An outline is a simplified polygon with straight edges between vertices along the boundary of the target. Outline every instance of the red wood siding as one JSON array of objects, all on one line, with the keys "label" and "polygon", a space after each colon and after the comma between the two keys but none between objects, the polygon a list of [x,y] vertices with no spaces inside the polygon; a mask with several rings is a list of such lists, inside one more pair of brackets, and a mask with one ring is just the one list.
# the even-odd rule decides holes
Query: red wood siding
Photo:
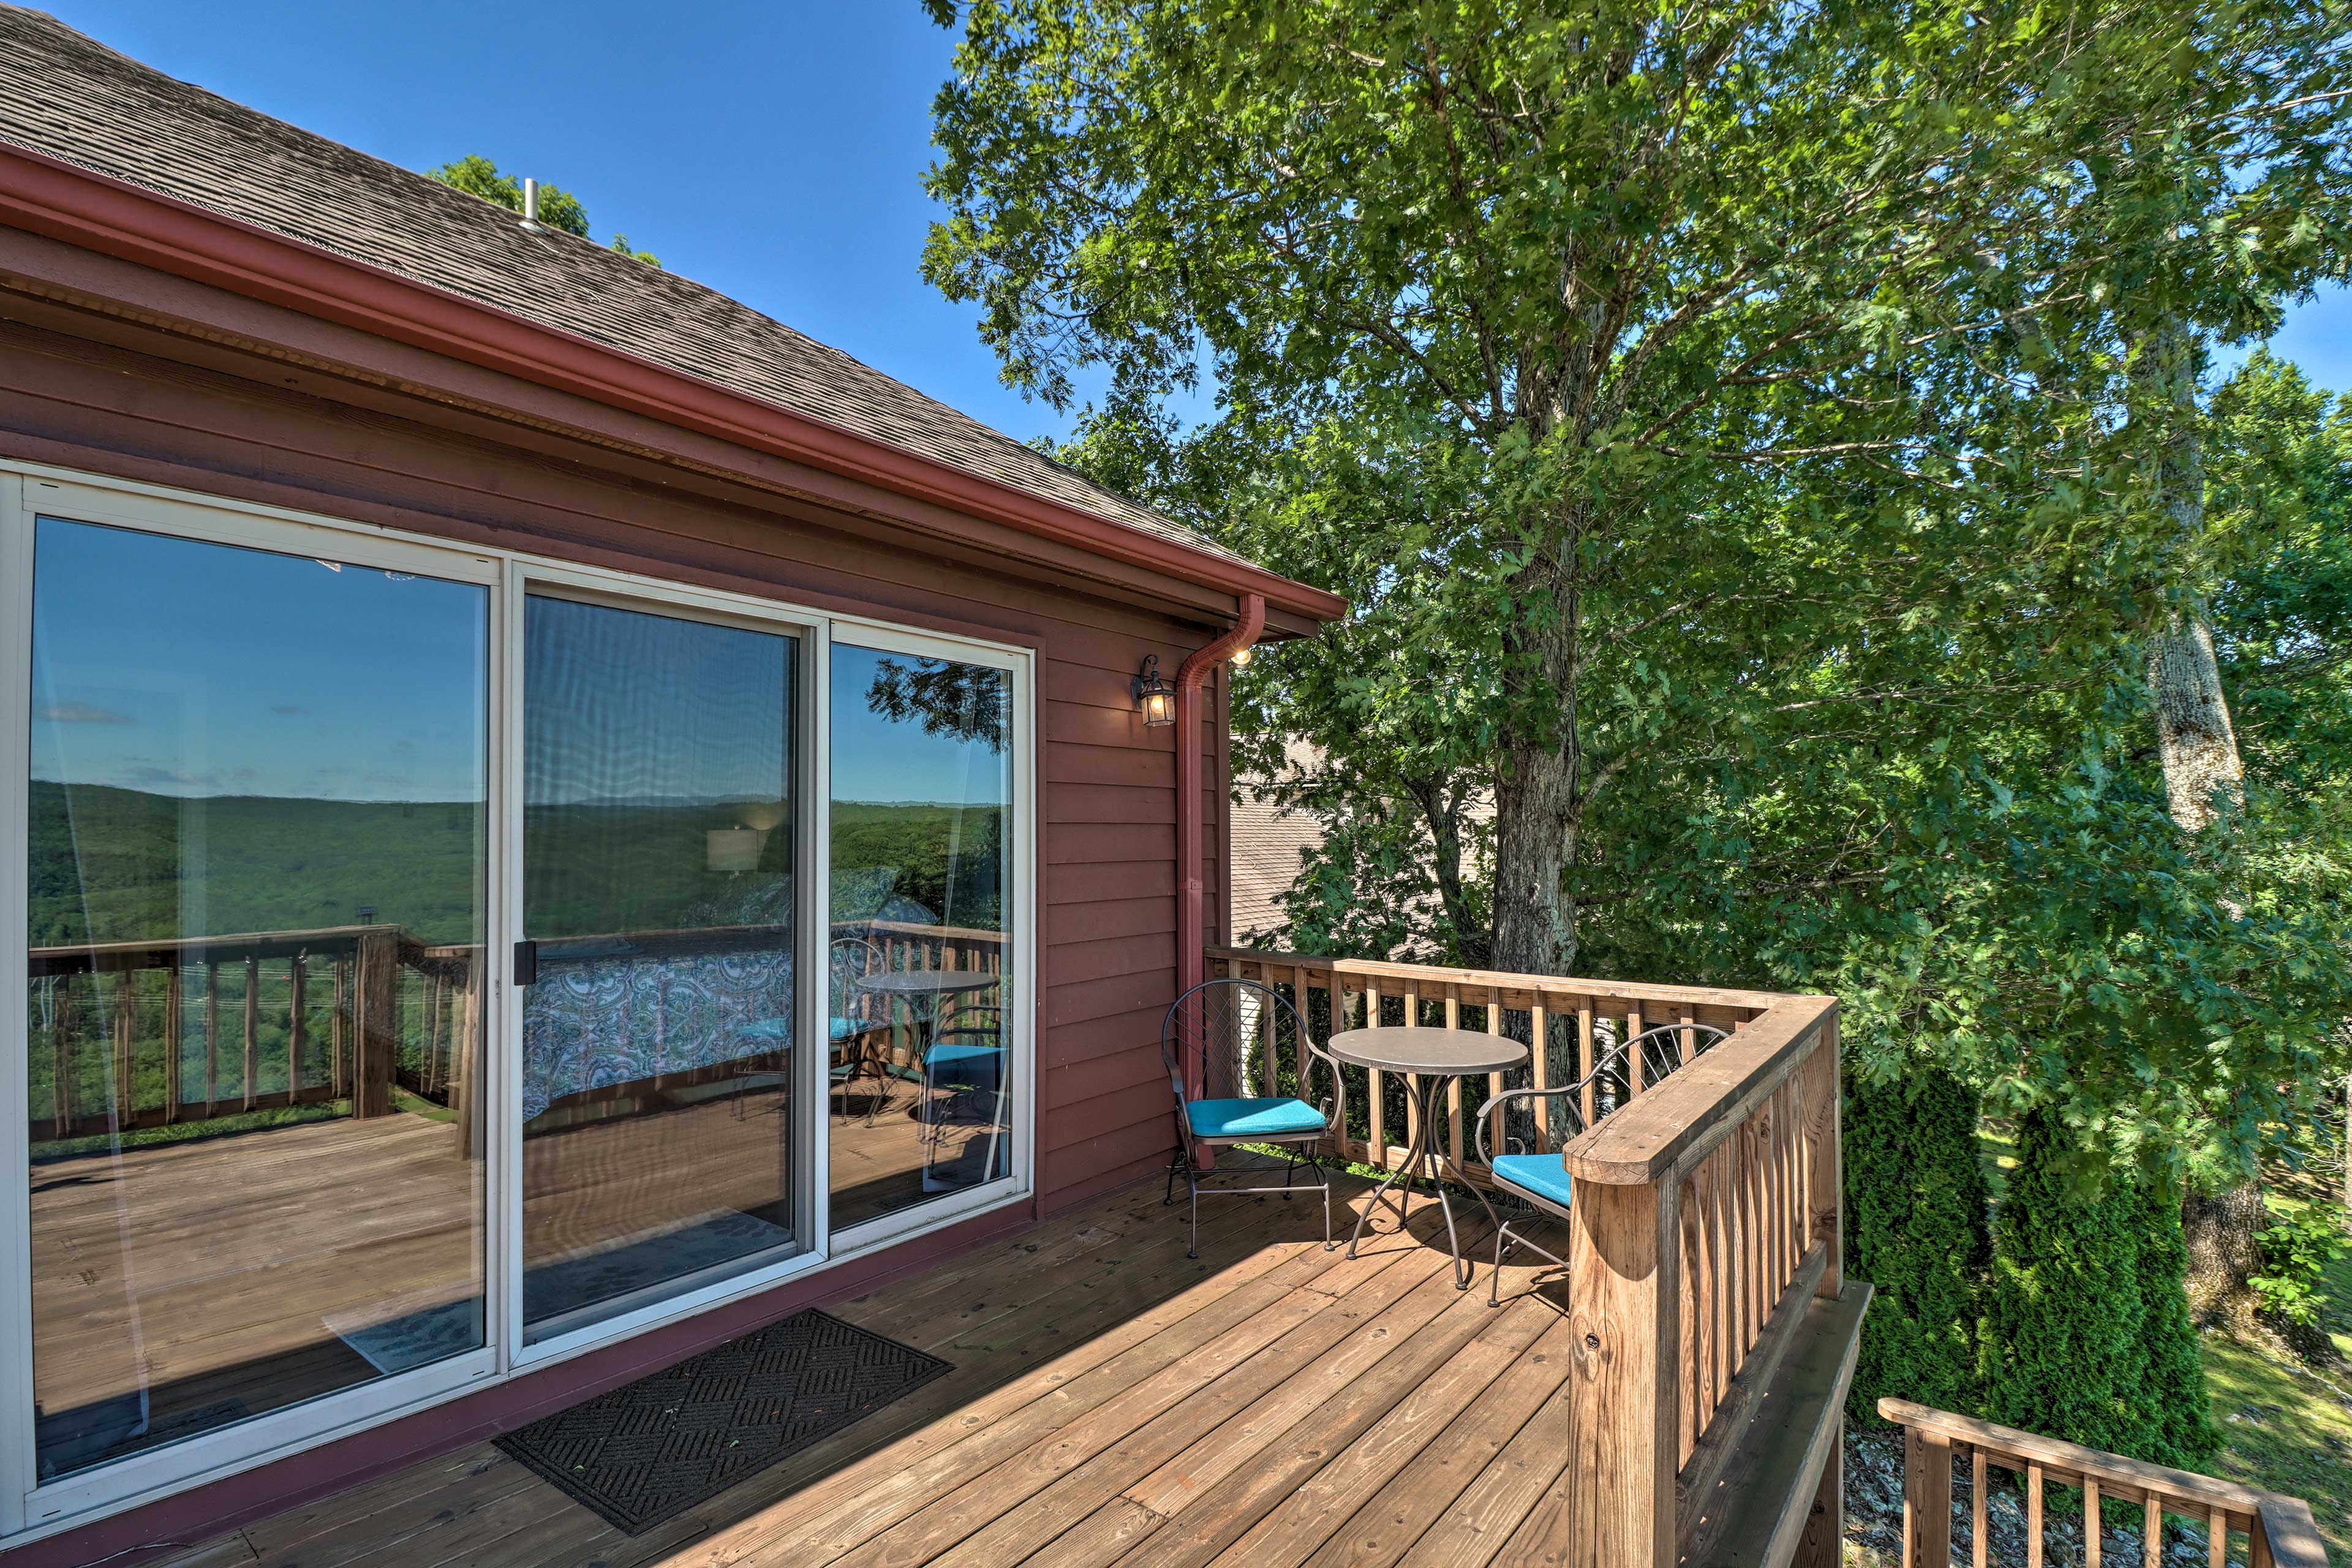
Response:
[{"label": "red wood siding", "polygon": [[[1139,604],[1135,589],[954,548],[926,533],[702,476],[667,483],[652,460],[583,443],[563,449],[540,429],[503,445],[480,434],[481,420],[415,399],[403,416],[325,395],[333,383],[310,374],[293,391],[282,365],[154,334],[152,353],[64,331],[58,309],[0,292],[0,456],[340,516],[464,542],[486,544],[990,637],[1036,650],[1039,789],[1036,1214],[1076,1205],[1162,1166],[1174,1141],[1157,1037],[1177,976],[1173,732],[1143,727],[1128,684],[1149,654],[1169,671],[1221,629],[1180,605]],[[102,1541],[163,1538],[299,1500],[553,1408],[805,1303],[857,1289],[1016,1222],[999,1214],[543,1373],[258,1470],[201,1499],[182,1498],[6,1555],[12,1567],[112,1551]],[[1203,867],[1212,929],[1223,929],[1224,689],[1217,682],[1199,739],[1205,750]]]}]

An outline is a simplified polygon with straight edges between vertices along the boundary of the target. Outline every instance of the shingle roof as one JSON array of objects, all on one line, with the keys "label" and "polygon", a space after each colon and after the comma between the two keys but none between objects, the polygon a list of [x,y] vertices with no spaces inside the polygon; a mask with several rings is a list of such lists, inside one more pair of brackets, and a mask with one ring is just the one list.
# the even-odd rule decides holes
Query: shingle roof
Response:
[{"label": "shingle roof", "polygon": [[1105,489],[1008,437],[714,289],[559,231],[530,235],[508,210],[176,79],[78,33],[45,14],[0,4],[0,139],[404,276],[856,433],[1156,536],[1239,559],[1170,517]]}]

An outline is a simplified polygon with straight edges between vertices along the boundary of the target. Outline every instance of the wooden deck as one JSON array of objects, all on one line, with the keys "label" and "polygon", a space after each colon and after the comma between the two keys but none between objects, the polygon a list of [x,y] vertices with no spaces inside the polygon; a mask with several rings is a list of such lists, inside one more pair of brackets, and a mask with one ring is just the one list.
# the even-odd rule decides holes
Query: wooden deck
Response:
[{"label": "wooden deck", "polygon": [[[1311,1199],[1230,1198],[1202,1205],[1202,1259],[1186,1258],[1182,1207],[1162,1208],[1157,1184],[1119,1194],[832,1310],[951,1361],[955,1371],[859,1425],[642,1536],[626,1537],[485,1443],[248,1527],[172,1559],[177,1568],[328,1568],[364,1563],[374,1568],[609,1568],[916,1564],[1293,1564],[1469,1568],[1525,1560],[1517,1544],[1543,1530],[1568,1461],[1568,1328],[1557,1273],[1514,1263],[1505,1269],[1503,1309],[1488,1309],[1486,1264],[1469,1293],[1454,1289],[1434,1205],[1414,1205],[1412,1235],[1380,1234],[1355,1261],[1321,1247],[1320,1206]],[[1482,1215],[1464,1239],[1491,1248]]]}]

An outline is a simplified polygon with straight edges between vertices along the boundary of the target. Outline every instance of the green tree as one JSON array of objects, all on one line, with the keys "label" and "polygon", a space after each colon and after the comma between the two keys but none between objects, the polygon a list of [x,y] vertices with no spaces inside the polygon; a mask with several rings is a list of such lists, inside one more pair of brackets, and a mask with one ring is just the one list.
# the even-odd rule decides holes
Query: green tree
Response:
[{"label": "green tree", "polygon": [[[925,269],[950,296],[976,300],[1012,383],[1066,403],[1077,364],[1106,366],[1120,408],[1212,374],[1244,426],[1368,440],[1381,489],[1423,502],[1380,511],[1356,557],[1398,593],[1392,631],[1434,628],[1444,647],[1491,652],[1491,677],[1437,721],[1459,743],[1410,751],[1467,753],[1484,733],[1496,814],[1491,953],[1505,967],[1560,971],[1577,960],[1594,877],[1623,855],[1601,818],[1633,771],[1664,750],[1744,748],[1738,703],[1694,735],[1667,731],[1669,690],[1646,648],[1761,589],[1719,575],[1738,560],[1690,521],[1775,484],[1763,471],[1801,462],[1807,506],[1838,489],[1887,519],[2026,530],[1991,542],[2007,553],[2054,546],[2056,578],[2090,555],[2095,593],[2162,542],[2152,508],[2105,508],[2130,453],[2102,400],[2049,396],[2035,376],[2052,353],[2114,339],[2114,300],[2160,291],[2199,330],[2245,330],[2264,287],[2327,262],[2324,211],[2343,64],[2311,6],[2164,7],[2116,24],[2101,8],[1921,3],[1737,11],[1639,4],[1348,5],[1339,0],[1161,0],[1139,6],[986,0],[967,9],[954,79],[940,94],[934,190],[952,214],[934,229]],[[2156,145],[2165,179],[2197,200],[2194,235],[2138,219]],[[1453,561],[1484,565],[1449,596],[1419,589]],[[1801,590],[1817,602],[1861,580],[1824,581],[1825,554]]]},{"label": "green tree", "polygon": [[1966,1414],[1979,1408],[1979,1321],[1990,1252],[1989,1195],[1978,1151],[1979,1098],[1948,1071],[1923,1065],[1895,1081],[1848,1083],[1843,1136],[1848,1272],[1875,1286],[1848,1403],[1850,1418],[1875,1426],[1878,1398],[1894,1395]]},{"label": "green tree", "polygon": [[2141,1258],[2132,1223],[2143,1212],[2126,1182],[2108,1172],[2088,1171],[2075,1141],[2053,1110],[2036,1109],[2019,1121],[2016,1159],[1994,1226],[1992,1268],[1980,1338],[1984,1412],[1990,1419],[2110,1452],[2155,1460],[2168,1454],[2162,1419],[2150,1421],[2143,1406]]},{"label": "green tree", "polygon": [[[471,154],[425,171],[428,177],[519,214],[525,208],[520,177],[502,174],[491,160],[478,154]],[[585,239],[590,237],[590,222],[584,205],[569,192],[542,181],[538,187],[538,219],[548,226]],[[615,234],[609,248],[657,268],[659,259],[651,253],[632,249],[624,235]]]}]

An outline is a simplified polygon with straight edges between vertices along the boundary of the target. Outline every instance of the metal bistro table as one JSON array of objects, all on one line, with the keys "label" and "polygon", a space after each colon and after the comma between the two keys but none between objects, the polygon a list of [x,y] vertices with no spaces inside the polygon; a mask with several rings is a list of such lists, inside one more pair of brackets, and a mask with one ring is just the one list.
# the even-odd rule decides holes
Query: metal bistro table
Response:
[{"label": "metal bistro table", "polygon": [[1469,1289],[1473,1266],[1464,1258],[1444,1184],[1442,1165],[1452,1163],[1456,1178],[1477,1196],[1492,1225],[1500,1224],[1489,1202],[1451,1155],[1442,1153],[1433,1135],[1437,1093],[1445,1084],[1465,1075],[1494,1073],[1517,1067],[1528,1059],[1528,1047],[1505,1037],[1438,1026],[1399,1026],[1361,1028],[1334,1035],[1327,1044],[1329,1054],[1341,1062],[1380,1071],[1408,1075],[1408,1093],[1417,1078],[1418,1095],[1412,1137],[1404,1162],[1380,1184],[1351,1235],[1348,1257],[1353,1258],[1364,1229],[1401,1177],[1405,1183],[1402,1200],[1393,1203],[1402,1233],[1409,1218],[1410,1184],[1416,1166],[1423,1163],[1444,1216],[1458,1289]]},{"label": "metal bistro table", "polygon": [[[921,1065],[925,1092],[918,1111],[922,1121],[926,1143],[937,1146],[940,1111],[932,1102],[932,1052],[937,1043],[940,1008],[944,998],[1000,984],[1003,975],[983,971],[940,969],[878,972],[857,979],[859,988],[882,996],[907,1001],[913,1021],[921,1026],[916,1060]],[[992,1167],[994,1141],[1002,1131],[1003,1066],[1002,1045],[994,1052],[995,1101],[992,1110],[990,1163]],[[922,1173],[925,1192],[946,1190],[958,1184],[934,1176],[932,1158],[927,1154]]]}]

